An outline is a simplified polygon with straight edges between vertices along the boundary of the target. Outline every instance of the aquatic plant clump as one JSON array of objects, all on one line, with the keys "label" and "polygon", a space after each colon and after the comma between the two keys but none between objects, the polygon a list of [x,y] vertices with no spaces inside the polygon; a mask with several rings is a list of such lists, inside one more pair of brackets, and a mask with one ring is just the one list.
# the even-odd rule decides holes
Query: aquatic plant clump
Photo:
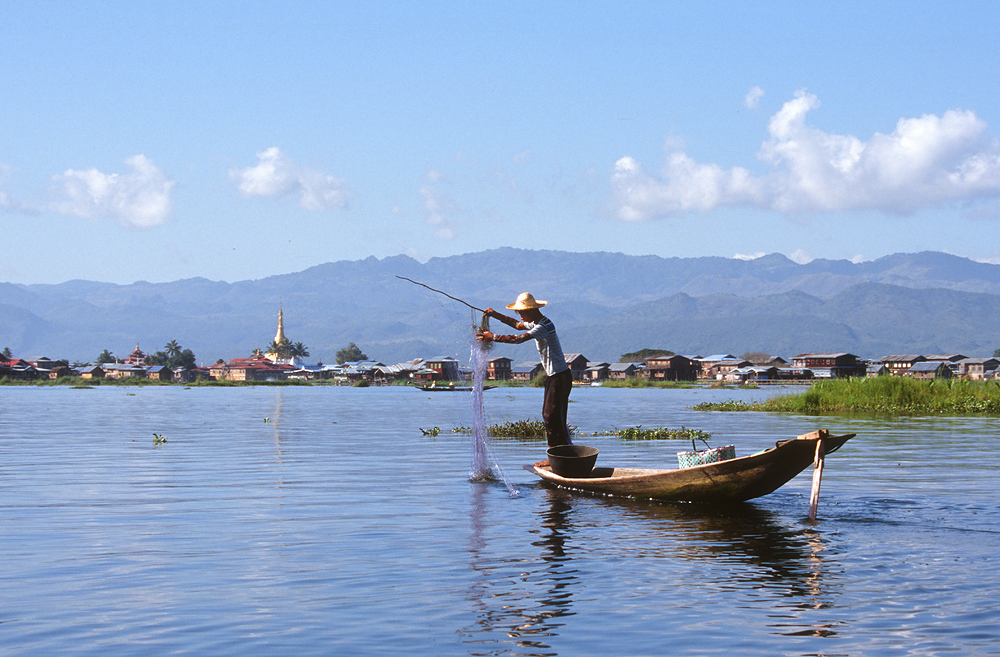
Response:
[{"label": "aquatic plant clump", "polygon": [[638,389],[649,388],[672,389],[687,389],[701,386],[702,385],[694,381],[652,381],[648,379],[640,377],[630,377],[624,380],[611,380],[602,382],[602,387],[613,388],[621,388]]},{"label": "aquatic plant clump", "polygon": [[651,440],[674,439],[698,439],[707,441],[713,434],[700,430],[687,428],[682,425],[678,430],[665,427],[648,428],[644,429],[640,425],[635,427],[621,428],[616,428],[610,431],[597,433],[593,435],[606,436],[616,436],[625,440]]},{"label": "aquatic plant clump", "polygon": [[[518,420],[489,425],[486,429],[486,434],[491,437],[498,438],[533,439],[546,439],[545,424],[539,420]],[[474,428],[461,426],[453,429],[454,433],[474,433]],[[572,436],[575,432],[575,427],[570,426],[569,431]]]},{"label": "aquatic plant clump", "polygon": [[691,406],[692,410],[705,411],[757,411],[764,410],[757,405],[738,400],[728,400],[721,402],[704,402]]},{"label": "aquatic plant clump", "polygon": [[906,377],[890,377],[872,378],[848,378],[817,382],[808,391],[777,396],[760,402],[750,403],[740,401],[708,402],[694,406],[693,410],[787,412],[807,414],[864,413],[887,415],[1000,415],[1000,387],[994,382],[986,382],[959,380],[917,380]]}]

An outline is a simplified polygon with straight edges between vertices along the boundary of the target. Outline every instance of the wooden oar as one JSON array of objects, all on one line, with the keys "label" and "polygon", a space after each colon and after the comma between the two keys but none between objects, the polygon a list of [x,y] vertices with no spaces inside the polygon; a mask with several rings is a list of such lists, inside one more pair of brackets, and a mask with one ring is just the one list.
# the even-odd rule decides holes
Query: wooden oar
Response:
[{"label": "wooden oar", "polygon": [[814,469],[812,481],[812,487],[810,499],[809,519],[812,523],[816,521],[821,481],[825,458],[825,451],[822,436],[817,441],[814,463]]}]

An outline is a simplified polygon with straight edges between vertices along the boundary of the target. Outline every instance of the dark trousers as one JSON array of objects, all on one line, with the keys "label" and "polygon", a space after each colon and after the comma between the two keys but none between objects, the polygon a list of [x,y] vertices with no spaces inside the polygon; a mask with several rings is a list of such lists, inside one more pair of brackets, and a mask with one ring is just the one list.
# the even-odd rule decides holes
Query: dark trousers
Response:
[{"label": "dark trousers", "polygon": [[569,397],[572,387],[572,370],[567,369],[546,379],[545,385],[542,415],[549,447],[567,444],[571,444],[567,422],[567,414]]}]

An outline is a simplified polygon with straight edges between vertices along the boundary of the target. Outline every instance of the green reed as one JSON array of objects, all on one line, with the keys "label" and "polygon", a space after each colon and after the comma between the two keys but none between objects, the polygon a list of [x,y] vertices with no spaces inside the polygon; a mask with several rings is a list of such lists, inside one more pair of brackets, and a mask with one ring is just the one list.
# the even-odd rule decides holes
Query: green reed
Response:
[{"label": "green reed", "polygon": [[704,403],[693,406],[695,410],[788,412],[807,414],[861,413],[891,415],[1000,415],[1000,387],[994,382],[959,380],[918,380],[907,377],[885,377],[872,378],[844,378],[817,382],[807,391],[776,396],[760,402],[750,403],[735,401],[716,403]]}]

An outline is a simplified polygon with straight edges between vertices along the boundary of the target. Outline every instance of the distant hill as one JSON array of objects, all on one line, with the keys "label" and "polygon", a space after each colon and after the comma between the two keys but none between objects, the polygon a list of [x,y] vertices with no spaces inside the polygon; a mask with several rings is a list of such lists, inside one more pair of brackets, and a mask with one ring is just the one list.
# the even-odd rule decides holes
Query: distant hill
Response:
[{"label": "distant hill", "polygon": [[[417,357],[452,356],[467,359],[472,324],[480,319],[461,304],[397,278],[404,275],[481,307],[501,308],[523,290],[550,301],[547,313],[558,325],[566,352],[582,353],[592,360],[616,361],[621,354],[652,346],[686,354],[762,351],[787,357],[804,352],[847,351],[869,358],[895,353],[959,353],[990,356],[1000,343],[1000,267],[941,253],[894,254],[871,262],[816,260],[802,266],[777,253],[750,261],[715,257],[669,258],[504,248],[420,262],[404,256],[327,263],[296,273],[231,283],[195,278],[160,284],[138,282],[127,286],[78,280],[56,285],[0,284],[0,348],[9,346],[17,356],[93,360],[104,348],[124,356],[138,344],[149,353],[173,339],[195,352],[202,363],[246,355],[273,339],[279,305],[284,311],[286,335],[309,346],[312,360],[333,362],[336,351],[353,341],[372,358],[391,363]],[[522,362],[536,357],[532,346],[498,346],[496,352]]]}]

